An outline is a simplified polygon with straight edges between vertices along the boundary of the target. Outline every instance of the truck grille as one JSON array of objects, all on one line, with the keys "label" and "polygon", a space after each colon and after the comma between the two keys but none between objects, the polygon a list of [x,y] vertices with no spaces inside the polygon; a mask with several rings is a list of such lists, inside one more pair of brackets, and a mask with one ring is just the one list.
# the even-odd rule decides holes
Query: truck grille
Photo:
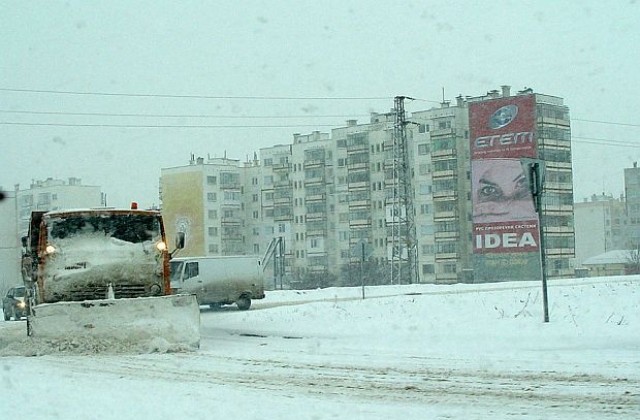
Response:
[{"label": "truck grille", "polygon": [[[100,285],[101,286],[91,286],[69,290],[67,295],[61,296],[56,294],[53,296],[56,301],[62,300],[71,301],[79,301],[88,300],[105,299],[107,296],[108,287]],[[113,288],[114,294],[116,299],[121,298],[130,298],[150,296],[150,292],[146,290],[144,285],[114,285]]]}]

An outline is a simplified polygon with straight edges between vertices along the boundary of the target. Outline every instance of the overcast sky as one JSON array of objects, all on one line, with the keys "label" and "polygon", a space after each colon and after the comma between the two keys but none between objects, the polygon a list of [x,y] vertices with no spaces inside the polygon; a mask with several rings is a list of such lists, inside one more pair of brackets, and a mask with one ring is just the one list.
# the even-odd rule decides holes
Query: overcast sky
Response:
[{"label": "overcast sky", "polygon": [[640,3],[635,1],[396,1],[384,4],[367,1],[131,1],[0,1],[0,184],[4,189],[27,188],[32,179],[79,177],[85,185],[100,185],[113,206],[125,206],[135,199],[145,206],[156,204],[160,168],[187,164],[190,156],[224,156],[244,160],[262,147],[291,143],[293,132],[329,131],[351,117],[366,123],[370,111],[388,112],[397,94],[421,99],[407,104],[407,111],[427,110],[443,98],[452,100],[459,94],[476,96],[509,84],[514,92],[529,86],[537,92],[563,97],[572,114],[575,199],[604,192],[619,196],[623,191],[623,169],[640,160],[640,123],[636,115],[640,107]]}]

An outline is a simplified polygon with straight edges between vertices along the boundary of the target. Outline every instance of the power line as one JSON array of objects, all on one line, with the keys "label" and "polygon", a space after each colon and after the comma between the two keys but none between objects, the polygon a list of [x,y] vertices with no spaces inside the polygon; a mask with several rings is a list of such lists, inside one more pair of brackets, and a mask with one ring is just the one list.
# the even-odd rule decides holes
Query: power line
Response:
[{"label": "power line", "polygon": [[[197,125],[175,124],[97,124],[61,123],[40,123],[20,122],[0,121],[0,125],[25,126],[73,127],[86,128],[94,127],[105,128],[151,128],[158,129],[169,128],[192,129],[223,129],[260,128],[316,128],[320,127],[325,128],[329,127],[336,128],[336,124],[297,124],[275,125],[229,125],[225,124],[215,125]],[[610,139],[576,136],[572,136],[571,140],[583,140],[575,143],[601,144],[599,145],[622,147],[639,147],[637,142],[614,140]]]},{"label": "power line", "polygon": [[89,127],[112,128],[186,128],[204,129],[211,128],[295,128],[318,127],[336,127],[335,124],[310,124],[288,125],[178,125],[147,125],[125,124],[82,124],[60,123],[37,123],[15,122],[6,122],[0,121],[0,125],[27,126],[43,126],[66,127]]},{"label": "power line", "polygon": [[577,136],[572,136],[572,140],[578,139],[584,141],[578,142],[581,143],[598,144],[610,146],[629,147],[633,147],[637,148],[639,146],[638,142],[631,142],[627,141],[615,140],[603,138],[597,138]]},{"label": "power line", "polygon": [[69,91],[26,89],[0,88],[0,91],[8,92],[31,93],[39,93],[69,95],[98,96],[131,97],[170,98],[195,99],[225,99],[248,100],[390,100],[394,97],[324,97],[320,96],[316,97],[272,96],[236,96],[214,95],[188,95],[166,94],[151,94],[129,93],[103,92]]},{"label": "power line", "polygon": [[53,111],[8,110],[0,109],[0,113],[38,115],[84,116],[117,117],[131,117],[154,118],[208,118],[231,119],[289,119],[312,118],[342,118],[367,117],[370,115],[224,115],[202,114],[153,114],[131,113],[101,113],[79,112]]},{"label": "power line", "polygon": [[617,122],[605,121],[595,120],[572,118],[571,121],[577,121],[595,123],[613,125],[625,126],[634,127],[640,127],[640,124],[625,123]]}]

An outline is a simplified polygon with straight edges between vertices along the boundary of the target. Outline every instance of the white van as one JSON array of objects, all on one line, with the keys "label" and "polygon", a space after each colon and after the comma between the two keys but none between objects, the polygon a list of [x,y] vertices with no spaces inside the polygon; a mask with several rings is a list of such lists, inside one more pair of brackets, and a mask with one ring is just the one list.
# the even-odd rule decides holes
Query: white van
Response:
[{"label": "white van", "polygon": [[170,263],[171,281],[171,288],[176,293],[190,293],[195,294],[200,305],[208,305],[212,308],[216,308],[222,305],[235,303],[239,309],[246,310],[250,308],[252,299],[260,299],[265,298],[263,274],[260,258],[253,256],[213,256],[209,257],[180,257],[171,259]]}]

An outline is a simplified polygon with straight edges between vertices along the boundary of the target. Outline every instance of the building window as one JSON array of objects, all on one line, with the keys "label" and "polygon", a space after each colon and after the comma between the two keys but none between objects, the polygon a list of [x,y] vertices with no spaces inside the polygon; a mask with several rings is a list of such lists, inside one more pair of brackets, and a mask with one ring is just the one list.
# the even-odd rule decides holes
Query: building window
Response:
[{"label": "building window", "polygon": [[422,254],[425,255],[433,255],[435,252],[435,248],[433,244],[424,244],[426,245],[422,245]]},{"label": "building window", "polygon": [[435,269],[433,264],[423,264],[422,267],[422,274],[433,274],[435,273]]},{"label": "building window", "polygon": [[438,128],[441,129],[446,129],[451,128],[451,121],[449,120],[445,120],[447,121],[442,121],[438,122]]},{"label": "building window", "polygon": [[216,227],[209,227],[208,230],[208,235],[212,237],[214,237],[218,236],[218,228]]},{"label": "building window", "polygon": [[213,202],[217,201],[217,194],[214,192],[209,192],[211,193],[207,193],[207,200],[211,202]]},{"label": "building window", "polygon": [[208,218],[211,219],[216,219],[218,218],[217,211],[218,210],[208,210]]},{"label": "building window", "polygon": [[456,264],[454,263],[446,263],[448,264],[443,264],[443,272],[446,273],[456,273]]},{"label": "building window", "polygon": [[429,153],[430,149],[430,145],[427,143],[423,143],[418,145],[418,154],[421,155],[426,155]]},{"label": "building window", "polygon": [[207,176],[207,184],[210,185],[216,185],[217,183],[217,177],[215,176]]},{"label": "building window", "polygon": [[257,211],[253,211],[253,219],[258,219],[259,217],[259,212]]}]

